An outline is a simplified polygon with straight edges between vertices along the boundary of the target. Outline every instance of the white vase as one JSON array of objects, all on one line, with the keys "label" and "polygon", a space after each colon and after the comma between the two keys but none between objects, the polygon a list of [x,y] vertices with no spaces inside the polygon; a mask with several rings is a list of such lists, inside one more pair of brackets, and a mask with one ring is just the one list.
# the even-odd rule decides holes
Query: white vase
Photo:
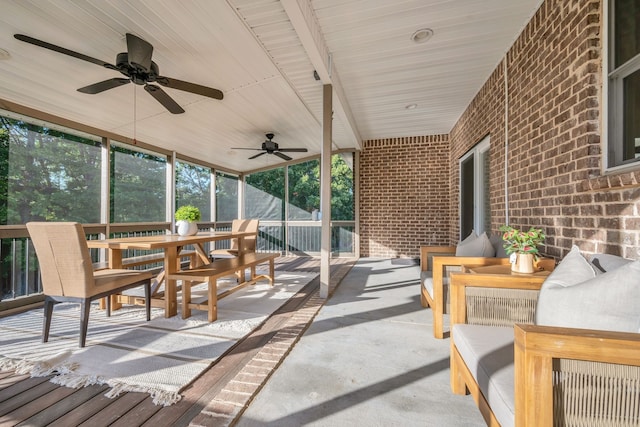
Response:
[{"label": "white vase", "polygon": [[515,258],[515,262],[511,263],[511,269],[513,272],[520,273],[530,274],[534,272],[534,255],[527,253],[517,253]]},{"label": "white vase", "polygon": [[184,236],[189,236],[197,234],[198,230],[197,223],[181,220],[176,222],[176,230],[179,235]]}]

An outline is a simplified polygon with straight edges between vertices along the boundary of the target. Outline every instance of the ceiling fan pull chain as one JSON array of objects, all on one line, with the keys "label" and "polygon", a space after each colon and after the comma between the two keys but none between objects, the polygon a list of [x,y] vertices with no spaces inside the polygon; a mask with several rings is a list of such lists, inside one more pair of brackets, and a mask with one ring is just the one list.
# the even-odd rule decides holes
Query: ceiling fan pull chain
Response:
[{"label": "ceiling fan pull chain", "polygon": [[137,136],[136,130],[137,132],[137,97],[136,86],[138,85],[133,85],[132,84],[134,93],[133,106],[134,111],[133,114],[134,121],[133,126],[133,144],[137,146],[136,134]]}]

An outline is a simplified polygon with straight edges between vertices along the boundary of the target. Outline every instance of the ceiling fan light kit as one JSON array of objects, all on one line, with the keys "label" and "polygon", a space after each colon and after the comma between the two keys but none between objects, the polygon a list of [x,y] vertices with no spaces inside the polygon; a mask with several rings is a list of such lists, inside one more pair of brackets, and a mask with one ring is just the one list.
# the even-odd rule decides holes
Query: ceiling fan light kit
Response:
[{"label": "ceiling fan light kit", "polygon": [[158,64],[152,61],[153,45],[131,33],[126,33],[127,52],[117,53],[115,65],[56,45],[21,34],[15,34],[14,37],[19,40],[28,43],[89,62],[119,72],[127,78],[113,78],[86,86],[78,89],[79,92],[90,94],[97,94],[132,82],[138,85],[143,85],[145,90],[169,111],[174,114],[184,113],[184,109],[178,104],[159,86],[154,83],[173,89],[184,91],[219,100],[223,100],[223,94],[220,90],[160,75]]}]

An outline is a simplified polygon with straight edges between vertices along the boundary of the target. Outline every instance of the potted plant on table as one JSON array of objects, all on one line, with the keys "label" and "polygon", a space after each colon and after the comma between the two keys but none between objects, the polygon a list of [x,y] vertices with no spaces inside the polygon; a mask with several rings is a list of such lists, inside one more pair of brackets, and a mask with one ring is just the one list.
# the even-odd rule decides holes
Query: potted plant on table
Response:
[{"label": "potted plant on table", "polygon": [[201,219],[201,214],[199,209],[192,205],[184,205],[177,209],[175,213],[176,226],[176,230],[179,235],[186,236],[195,235],[198,231],[197,223],[195,223]]},{"label": "potted plant on table", "polygon": [[510,257],[512,267],[512,271],[522,273],[534,273],[534,260],[538,260],[539,251],[538,247],[544,240],[546,236],[542,230],[531,227],[528,231],[522,231],[507,225],[505,225],[499,228],[503,233],[502,237],[505,242],[503,246],[506,252]]}]

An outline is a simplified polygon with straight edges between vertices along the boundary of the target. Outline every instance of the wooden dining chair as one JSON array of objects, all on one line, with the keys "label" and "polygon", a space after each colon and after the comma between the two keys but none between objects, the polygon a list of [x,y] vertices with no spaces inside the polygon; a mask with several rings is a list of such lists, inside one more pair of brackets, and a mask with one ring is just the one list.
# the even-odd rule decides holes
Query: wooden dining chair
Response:
[{"label": "wooden dining chair", "polygon": [[[257,235],[243,238],[243,252],[255,252],[256,248],[257,236],[259,225],[259,219],[233,219],[231,232],[253,232]],[[223,258],[234,257],[238,255],[238,239],[231,239],[231,245],[229,249],[222,249],[212,250],[209,255],[213,258]]]},{"label": "wooden dining chair", "polygon": [[[94,271],[85,233],[81,224],[73,222],[30,222],[26,225],[35,249],[40,268],[44,296],[45,294],[43,333],[42,342],[47,342],[54,305],[61,302],[72,302],[81,304],[80,317],[80,331],[79,344],[81,348],[85,346],[91,302],[134,287],[144,286],[146,303],[146,318],[150,321],[150,285],[152,276],[151,272],[117,269],[105,269]],[[110,316],[110,298],[106,298],[106,315]]]}]

